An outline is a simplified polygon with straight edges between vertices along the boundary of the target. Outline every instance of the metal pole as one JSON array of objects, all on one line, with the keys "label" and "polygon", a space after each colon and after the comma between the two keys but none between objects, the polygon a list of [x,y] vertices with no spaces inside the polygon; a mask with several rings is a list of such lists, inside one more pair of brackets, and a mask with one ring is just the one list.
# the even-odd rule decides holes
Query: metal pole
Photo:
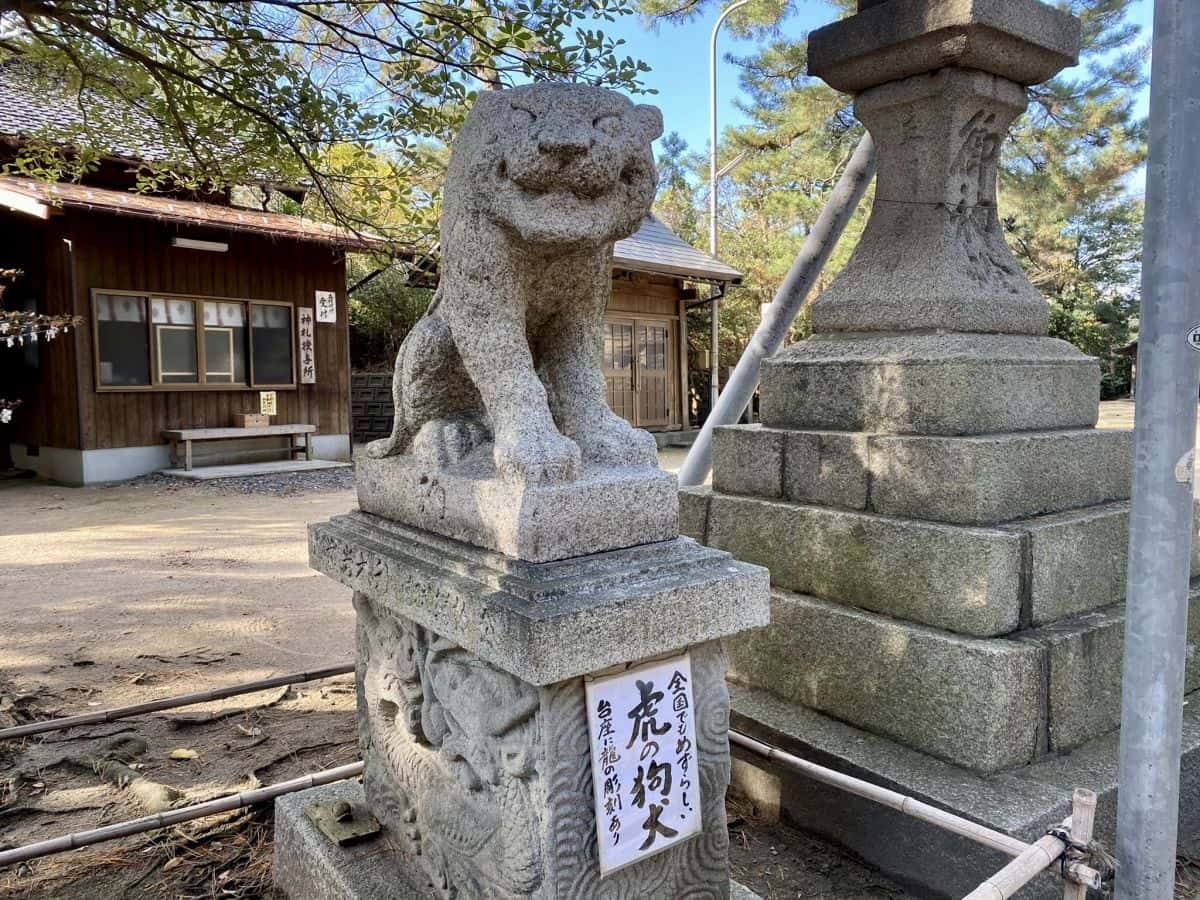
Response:
[{"label": "metal pole", "polygon": [[167,827],[209,816],[267,802],[283,795],[360,776],[364,770],[364,761],[357,761],[353,763],[252,790],[89,830],[70,834],[7,850],[0,851],[0,868],[16,863]]},{"label": "metal pole", "polygon": [[1157,0],[1154,15],[1149,150],[1146,184],[1145,234],[1130,534],[1120,749],[1116,897],[1120,900],[1167,900],[1173,896],[1179,801],[1179,772],[1187,625],[1187,597],[1193,518],[1193,488],[1200,356],[1189,345],[1188,330],[1200,323],[1200,284],[1194,276],[1200,255],[1200,68],[1200,5],[1194,0]]},{"label": "metal pole", "polygon": [[265,690],[276,687],[308,682],[356,671],[354,663],[326,667],[309,672],[288,674],[215,689],[170,697],[129,706],[24,724],[0,730],[0,740],[7,740],[87,725],[106,723],[144,714],[222,699]]},{"label": "metal pole", "polygon": [[876,163],[873,140],[868,133],[863,137],[772,302],[764,313],[762,320],[688,454],[678,475],[680,486],[693,486],[703,484],[711,469],[711,447],[713,428],[736,423],[748,405],[758,384],[762,361],[776,352],[785,340],[791,325],[846,227],[875,173]]},{"label": "metal pole", "polygon": [[[709,210],[709,253],[715,258],[718,252],[717,197],[717,186],[719,177],[717,160],[718,140],[717,117],[717,45],[718,33],[722,24],[731,13],[750,2],[750,0],[738,0],[721,13],[712,30],[710,44],[710,187]],[[718,292],[711,301],[710,362],[710,410],[715,410],[719,394],[719,343],[719,312],[720,296]]]}]

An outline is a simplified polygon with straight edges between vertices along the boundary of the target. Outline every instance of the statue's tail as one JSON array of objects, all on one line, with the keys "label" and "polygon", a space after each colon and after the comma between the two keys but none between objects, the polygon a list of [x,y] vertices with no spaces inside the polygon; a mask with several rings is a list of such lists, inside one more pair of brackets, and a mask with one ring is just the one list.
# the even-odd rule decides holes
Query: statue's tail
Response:
[{"label": "statue's tail", "polygon": [[[366,452],[369,457],[379,459],[402,454],[407,451],[416,431],[422,423],[415,420],[417,416],[413,407],[414,396],[406,398],[405,394],[414,377],[420,377],[422,369],[429,368],[430,360],[422,358],[421,353],[430,354],[425,346],[428,342],[423,333],[429,330],[430,321],[440,302],[442,295],[442,288],[440,284],[423,318],[416,323],[401,345],[395,362],[392,391],[394,410],[392,431],[389,437],[368,443]],[[409,356],[415,353],[417,357],[410,361]]]},{"label": "statue's tail", "polygon": [[398,352],[393,375],[392,393],[394,410],[392,431],[389,437],[370,442],[367,446],[366,453],[370,458],[381,459],[403,453],[411,437],[405,426],[405,408],[403,397],[405,371],[404,358],[408,342],[403,342]]}]

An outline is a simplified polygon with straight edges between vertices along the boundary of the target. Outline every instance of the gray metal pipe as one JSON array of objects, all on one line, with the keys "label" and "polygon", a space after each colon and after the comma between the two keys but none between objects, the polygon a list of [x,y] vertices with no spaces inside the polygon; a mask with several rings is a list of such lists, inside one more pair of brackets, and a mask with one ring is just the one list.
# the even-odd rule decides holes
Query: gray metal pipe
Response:
[{"label": "gray metal pipe", "polygon": [[29,723],[0,730],[0,740],[14,739],[81,726],[106,723],[143,714],[223,699],[282,686],[307,682],[355,672],[355,663],[350,663],[326,667],[308,672],[287,674],[234,685],[160,699],[118,708]]},{"label": "gray metal pipe", "polygon": [[172,826],[204,817],[264,803],[287,794],[360,776],[364,770],[363,760],[353,763],[252,790],[97,828],[45,840],[0,852],[0,868],[10,865],[58,853]]},{"label": "gray metal pipe", "polygon": [[1194,0],[1157,0],[1155,6],[1141,316],[1126,616],[1119,782],[1116,897],[1120,900],[1167,900],[1173,896],[1179,801],[1179,772],[1187,629],[1187,597],[1193,521],[1194,465],[1200,356],[1189,344],[1189,330],[1200,323],[1200,284],[1194,275],[1200,262],[1200,66],[1200,5]]},{"label": "gray metal pipe", "polygon": [[[711,31],[710,44],[710,184],[709,213],[709,253],[716,259],[718,251],[718,205],[717,188],[720,175],[717,162],[718,144],[717,109],[717,44],[720,28],[730,14],[747,4],[751,0],[738,0],[721,12]],[[710,326],[710,408],[715,407],[718,401],[719,391],[719,318],[720,293],[716,292],[710,304],[711,319]]]},{"label": "gray metal pipe", "polygon": [[778,350],[786,338],[791,325],[845,230],[875,173],[876,159],[873,138],[868,134],[862,138],[824,208],[813,226],[774,299],[764,312],[763,318],[687,456],[678,476],[680,486],[702,485],[711,470],[712,433],[715,427],[732,424],[738,420],[749,404],[757,387],[762,362]]}]

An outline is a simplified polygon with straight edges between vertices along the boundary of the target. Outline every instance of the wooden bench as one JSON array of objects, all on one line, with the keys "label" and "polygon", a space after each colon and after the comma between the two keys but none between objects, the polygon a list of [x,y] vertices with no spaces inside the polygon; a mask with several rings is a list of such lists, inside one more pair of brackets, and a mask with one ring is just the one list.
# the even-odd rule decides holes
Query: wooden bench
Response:
[{"label": "wooden bench", "polygon": [[283,436],[301,436],[302,442],[298,447],[293,443],[291,449],[292,454],[302,450],[306,460],[313,460],[312,436],[317,430],[317,426],[306,424],[288,424],[248,427],[200,428],[166,429],[161,432],[164,439],[170,442],[170,455],[173,466],[178,464],[178,445],[181,441],[184,445],[183,463],[186,471],[193,469],[193,457],[192,446],[193,442],[200,441]]}]

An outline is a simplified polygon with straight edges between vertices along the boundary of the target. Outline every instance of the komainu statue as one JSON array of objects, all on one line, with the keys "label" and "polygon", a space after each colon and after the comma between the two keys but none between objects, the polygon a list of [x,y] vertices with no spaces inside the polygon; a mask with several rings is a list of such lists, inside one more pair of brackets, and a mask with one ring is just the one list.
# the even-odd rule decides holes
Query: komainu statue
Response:
[{"label": "komainu statue", "polygon": [[633,234],[648,211],[658,183],[650,143],[663,132],[660,112],[607,90],[582,85],[540,84],[481,94],[454,143],[443,194],[440,283],[428,314],[411,332],[399,350],[394,377],[395,420],[391,437],[369,445],[372,458],[406,454],[443,468],[490,439],[499,477],[532,483],[574,481],[583,462],[616,467],[655,467],[655,444],[651,436],[630,426],[607,407],[599,354],[603,317],[611,292],[613,241]]}]

